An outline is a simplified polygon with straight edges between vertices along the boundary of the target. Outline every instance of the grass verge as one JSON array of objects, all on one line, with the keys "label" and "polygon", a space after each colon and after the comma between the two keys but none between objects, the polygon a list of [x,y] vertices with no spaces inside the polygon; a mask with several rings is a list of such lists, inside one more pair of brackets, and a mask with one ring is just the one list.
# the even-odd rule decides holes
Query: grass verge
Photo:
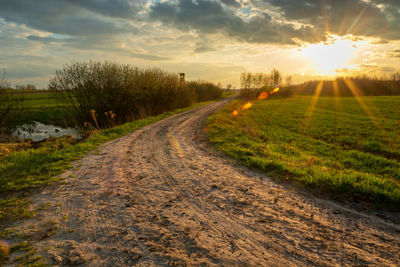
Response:
[{"label": "grass verge", "polygon": [[[208,135],[211,141],[221,151],[249,166],[254,167],[270,174],[275,177],[287,180],[316,189],[320,192],[330,194],[335,198],[342,198],[366,201],[380,208],[400,211],[400,114],[395,110],[400,104],[400,97],[368,97],[362,99],[322,97],[318,99],[310,97],[300,97],[297,98],[271,99],[253,102],[251,108],[245,110],[243,100],[234,100],[216,114],[210,116],[207,121]],[[237,115],[232,115],[235,110],[239,111]]]}]

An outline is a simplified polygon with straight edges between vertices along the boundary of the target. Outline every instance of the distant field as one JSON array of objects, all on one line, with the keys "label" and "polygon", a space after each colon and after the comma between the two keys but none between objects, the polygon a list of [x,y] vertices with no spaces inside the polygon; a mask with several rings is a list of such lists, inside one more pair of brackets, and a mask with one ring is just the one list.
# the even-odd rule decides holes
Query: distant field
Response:
[{"label": "distant field", "polygon": [[[29,91],[19,90],[10,90],[9,92],[17,99],[21,93],[23,94],[25,111],[15,119],[18,125],[21,125],[25,123],[31,123],[37,121],[46,124],[51,124],[63,127],[70,126],[75,126],[73,118],[71,113],[66,109],[65,105],[57,98],[57,94],[50,92],[46,90]],[[228,97],[233,94],[233,91],[224,91],[222,95],[223,98]]]},{"label": "distant field", "polygon": [[[246,164],[270,173],[274,176],[289,179],[325,192],[335,193],[339,197],[346,195],[371,201],[389,208],[400,209],[400,96],[383,96],[381,97],[343,98],[323,97],[318,98],[304,97],[273,99],[252,102],[253,106],[245,111],[242,107],[245,103],[241,100],[235,100],[208,119],[208,133],[211,141],[222,151],[240,160]],[[237,117],[232,114],[233,110],[238,110]]]},{"label": "distant field", "polygon": [[[18,123],[16,124],[31,123],[34,121],[38,121],[47,124],[52,124],[60,126],[74,126],[74,124],[70,112],[66,109],[64,104],[58,99],[56,94],[48,91],[41,90],[37,92],[33,91],[18,91],[18,93],[22,93],[24,100],[24,111],[22,114],[18,114],[18,117],[14,120]],[[15,93],[16,100],[20,94]]]}]

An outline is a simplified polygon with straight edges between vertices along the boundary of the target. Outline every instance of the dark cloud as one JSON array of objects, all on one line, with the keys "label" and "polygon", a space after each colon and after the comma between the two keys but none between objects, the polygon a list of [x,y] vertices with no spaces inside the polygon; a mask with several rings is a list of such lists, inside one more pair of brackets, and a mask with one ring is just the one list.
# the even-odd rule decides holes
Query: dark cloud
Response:
[{"label": "dark cloud", "polygon": [[308,26],[302,26],[295,29],[292,25],[273,22],[271,17],[266,13],[261,13],[249,20],[245,20],[239,16],[232,10],[224,8],[220,2],[205,0],[199,0],[195,1],[187,0],[181,0],[176,3],[164,2],[157,3],[151,6],[150,18],[160,21],[167,25],[171,25],[182,30],[196,30],[202,33],[215,33],[219,32],[242,41],[258,43],[267,43],[294,44],[292,39],[295,38],[312,42],[322,38]]},{"label": "dark cloud", "polygon": [[234,0],[221,0],[221,2],[228,6],[236,7],[236,8],[241,6],[241,5],[238,1]]},{"label": "dark cloud", "polygon": [[[400,25],[400,15],[399,11],[400,1],[396,0],[391,1],[387,0],[364,1],[360,0],[311,0],[307,1],[289,0],[265,0],[261,2],[267,2],[271,4],[283,13],[284,19],[289,20],[303,21],[312,25],[320,31],[328,31],[335,34],[341,35],[350,34],[374,37],[391,40],[396,40],[400,39],[400,31],[397,30]],[[377,4],[383,4],[391,8],[382,8]]]},{"label": "dark cloud", "polygon": [[[309,42],[316,42],[325,40],[328,33],[340,35],[352,34],[358,36],[376,37],[385,40],[400,40],[400,33],[398,29],[400,25],[400,0],[377,0],[373,1],[353,0],[310,0],[306,1],[294,0],[253,0],[248,2],[246,10],[240,10],[241,4],[234,0],[179,0],[167,2],[157,2],[151,6],[150,18],[175,27],[182,30],[194,30],[204,33],[220,32],[245,42],[293,44],[293,39]],[[238,15],[239,10],[243,14],[254,12],[250,18],[246,19]],[[271,13],[276,12],[278,17],[271,18]]]},{"label": "dark cloud", "polygon": [[[0,0],[0,16],[7,21],[25,25],[31,28],[54,33],[77,36],[100,35],[110,35],[130,32],[134,32],[137,30],[123,21],[116,21],[101,17],[87,11],[80,6],[65,0],[56,1],[52,0],[16,0],[10,1],[4,0]],[[86,5],[94,8],[93,4],[90,0]],[[97,11],[102,10],[99,4]],[[108,11],[115,14],[115,11]],[[104,11],[106,9],[103,3]],[[107,12],[103,11],[102,14]]]},{"label": "dark cloud", "polygon": [[126,0],[66,0],[70,3],[87,9],[94,12],[102,14],[106,16],[112,17],[127,18],[131,18],[140,10],[142,2],[133,0],[134,1]]},{"label": "dark cloud", "polygon": [[[140,16],[141,23],[147,22],[151,25],[156,21],[183,31],[196,31],[202,34],[220,33],[243,42],[258,43],[297,44],[297,40],[312,43],[326,40],[327,33],[341,35],[352,34],[356,36],[366,36],[379,38],[386,41],[400,40],[400,0],[394,0],[251,0],[247,1],[233,0],[178,0],[160,1],[138,0],[0,0],[0,17],[7,21],[25,25],[32,28],[52,33],[74,36],[109,36],[128,33],[137,33],[138,29],[134,25]],[[37,41],[48,43],[52,40],[32,37]]]}]

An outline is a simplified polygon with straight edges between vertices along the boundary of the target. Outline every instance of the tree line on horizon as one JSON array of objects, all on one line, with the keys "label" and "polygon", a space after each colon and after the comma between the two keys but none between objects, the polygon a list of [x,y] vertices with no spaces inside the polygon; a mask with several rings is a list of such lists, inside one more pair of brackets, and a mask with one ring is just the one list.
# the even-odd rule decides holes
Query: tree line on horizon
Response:
[{"label": "tree line on horizon", "polygon": [[400,95],[400,79],[392,79],[363,76],[357,76],[355,77],[337,77],[333,80],[319,80],[309,81],[296,85],[289,85],[282,88],[283,91],[287,91],[287,94],[292,95],[315,95],[318,86],[322,86],[319,95],[322,96],[337,96],[341,97],[364,96],[387,96]]},{"label": "tree line on horizon", "polygon": [[268,73],[259,72],[257,73],[245,72],[240,75],[241,85],[240,94],[242,98],[251,99],[257,98],[263,90],[267,92],[275,88],[279,88],[279,93],[274,95],[274,97],[289,97],[297,95],[313,95],[317,94],[321,96],[340,96],[344,97],[355,96],[381,96],[400,95],[400,73],[396,73],[390,76],[375,77],[370,77],[366,75],[350,77],[337,77],[332,80],[312,80],[297,84],[293,84],[291,76],[284,76],[277,68]]}]

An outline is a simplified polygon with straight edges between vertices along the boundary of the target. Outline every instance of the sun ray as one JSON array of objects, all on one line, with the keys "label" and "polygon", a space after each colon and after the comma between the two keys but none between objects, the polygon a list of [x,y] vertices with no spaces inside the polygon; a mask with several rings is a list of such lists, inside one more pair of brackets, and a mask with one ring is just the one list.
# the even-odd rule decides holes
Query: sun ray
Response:
[{"label": "sun ray", "polygon": [[372,103],[366,104],[363,98],[363,93],[351,79],[345,79],[344,81],[357,101],[364,111],[369,118],[374,124],[381,133],[386,140],[392,147],[394,146],[394,142],[389,137],[387,133],[380,123],[377,119],[376,117],[381,117],[380,112],[376,109]]},{"label": "sun ray", "polygon": [[360,20],[364,14],[367,8],[367,6],[363,8],[359,14],[354,20],[352,24],[348,29],[346,34],[348,34],[352,32],[353,30],[357,25]]},{"label": "sun ray", "polygon": [[305,116],[303,124],[301,130],[303,134],[308,128],[311,120],[311,118],[313,113],[315,109],[316,104],[319,98],[321,91],[323,87],[323,81],[320,81],[317,86],[315,90],[314,96],[312,98],[308,108],[305,114]]},{"label": "sun ray", "polygon": [[336,173],[338,169],[338,137],[338,109],[342,108],[339,105],[340,93],[338,83],[336,79],[333,81],[334,97],[334,116],[333,129],[334,149],[334,164],[332,164],[334,169]]},{"label": "sun ray", "polygon": [[323,21],[325,30],[325,34],[326,33],[330,32],[329,17],[328,19],[327,11],[327,7],[328,9],[326,2],[326,0],[323,0],[322,3],[321,9],[322,13]]}]

